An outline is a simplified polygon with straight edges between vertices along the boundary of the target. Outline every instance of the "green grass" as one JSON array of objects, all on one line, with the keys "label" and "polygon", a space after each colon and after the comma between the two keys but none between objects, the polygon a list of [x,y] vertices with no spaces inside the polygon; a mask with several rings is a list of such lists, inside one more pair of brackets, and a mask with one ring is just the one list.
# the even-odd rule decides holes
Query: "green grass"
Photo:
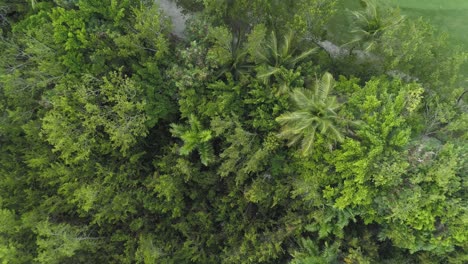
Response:
[{"label": "green grass", "polygon": [[409,8],[429,10],[451,10],[468,9],[468,1],[464,0],[396,0],[396,2],[400,7],[405,8]]},{"label": "green grass", "polygon": [[[460,46],[464,51],[468,51],[468,0],[396,0],[397,4],[400,6],[402,13],[410,18],[415,18],[422,17],[426,19],[437,29],[440,34],[444,33],[448,34],[449,47],[455,48]],[[468,77],[468,63],[465,63],[462,68],[463,75]]]},{"label": "green grass", "polygon": [[[434,26],[438,34],[448,34],[448,47],[453,49],[458,48],[468,52],[468,0],[376,0],[385,5],[390,5],[399,6],[403,15],[410,19],[417,19],[421,17]],[[345,44],[338,40],[351,39],[353,36],[348,26],[351,22],[351,16],[345,10],[360,10],[359,0],[339,0],[337,7],[339,11],[331,20],[328,28],[330,32],[334,32],[326,38],[339,45]],[[468,77],[468,63],[465,63],[462,70]]]},{"label": "green grass", "polygon": [[[447,33],[449,37],[450,46],[461,46],[468,51],[468,0],[377,0],[384,4],[392,4],[400,7],[402,14],[411,19],[415,19],[422,17],[429,22],[441,33]],[[332,19],[329,29],[333,32],[340,32],[341,36],[349,37],[352,35],[344,29],[351,22],[349,16],[342,12],[338,12],[337,16]],[[359,0],[339,0],[338,7],[339,10],[356,10],[360,8]]]},{"label": "green grass", "polygon": [[397,0],[396,3],[400,6],[402,13],[410,18],[422,17],[430,21],[433,26],[441,32],[448,33],[449,35],[449,40],[451,45],[459,45],[468,51],[468,0]]}]

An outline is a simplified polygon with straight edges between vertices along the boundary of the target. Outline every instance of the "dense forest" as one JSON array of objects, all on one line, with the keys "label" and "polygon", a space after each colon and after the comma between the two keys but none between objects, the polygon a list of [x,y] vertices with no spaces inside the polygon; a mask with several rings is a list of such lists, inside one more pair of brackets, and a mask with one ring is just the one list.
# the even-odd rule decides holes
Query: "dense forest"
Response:
[{"label": "dense forest", "polygon": [[468,263],[468,130],[468,76],[460,70],[466,68],[467,52],[447,46],[447,38],[422,19],[405,18],[398,9],[376,0],[356,0],[356,9],[340,9],[338,0],[175,0],[188,17],[184,34],[173,34],[171,19],[151,0],[0,0],[0,264],[53,263],[232,263],[353,264]]}]

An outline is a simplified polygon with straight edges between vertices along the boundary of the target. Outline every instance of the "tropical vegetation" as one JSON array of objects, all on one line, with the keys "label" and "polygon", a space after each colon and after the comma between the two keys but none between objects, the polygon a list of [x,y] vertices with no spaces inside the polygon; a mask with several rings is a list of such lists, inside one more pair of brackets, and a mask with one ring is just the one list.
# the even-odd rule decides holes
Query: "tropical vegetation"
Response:
[{"label": "tropical vegetation", "polygon": [[[403,16],[398,9],[376,0],[355,1],[355,10],[342,9],[342,0],[235,0],[175,0],[189,18],[184,35],[173,34],[171,20],[153,0],[0,0],[0,263],[237,263],[468,263],[467,188],[468,154],[467,74],[460,70],[466,68],[467,52],[450,45],[426,20]],[[337,27],[337,15],[346,22]]]}]

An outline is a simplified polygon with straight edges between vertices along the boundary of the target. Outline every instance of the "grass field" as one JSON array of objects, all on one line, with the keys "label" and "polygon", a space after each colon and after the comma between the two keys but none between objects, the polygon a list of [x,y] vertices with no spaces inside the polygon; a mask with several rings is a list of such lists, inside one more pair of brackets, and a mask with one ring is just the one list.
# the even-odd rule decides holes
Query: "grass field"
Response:
[{"label": "grass field", "polygon": [[[468,0],[377,0],[384,4],[393,4],[400,7],[402,14],[412,19],[416,19],[422,17],[427,20],[441,33],[445,33],[449,34],[450,44],[454,46],[459,45],[468,51]],[[340,32],[340,35],[347,36],[351,34],[341,27],[350,23],[349,17],[343,16],[343,13],[340,14],[332,19],[332,25],[329,27],[335,32]],[[338,8],[343,10],[344,9],[354,10],[359,9],[359,0],[341,0],[339,3]]]},{"label": "grass field", "polygon": [[396,0],[396,3],[402,7],[406,8],[410,8],[430,10],[439,10],[462,9],[468,9],[468,1],[464,0]]},{"label": "grass field", "polygon": [[468,0],[395,0],[396,4],[400,6],[402,13],[411,18],[423,17],[427,19],[441,32],[445,32],[449,34],[449,40],[452,45],[462,45],[468,52]]},{"label": "grass field", "polygon": [[[410,19],[417,19],[421,17],[430,22],[440,34],[448,34],[448,42],[450,48],[461,47],[464,51],[468,52],[468,0],[376,0],[386,5],[394,5],[400,7],[401,13]],[[354,36],[349,31],[348,25],[351,23],[351,19],[345,10],[358,10],[360,7],[359,0],[340,0],[338,3],[339,12],[332,18],[328,29],[335,34],[328,35],[328,40],[340,45],[345,43],[340,43],[339,39],[350,39]],[[462,69],[463,75],[468,76],[468,63],[465,63]],[[336,40],[334,35],[340,35]]]}]

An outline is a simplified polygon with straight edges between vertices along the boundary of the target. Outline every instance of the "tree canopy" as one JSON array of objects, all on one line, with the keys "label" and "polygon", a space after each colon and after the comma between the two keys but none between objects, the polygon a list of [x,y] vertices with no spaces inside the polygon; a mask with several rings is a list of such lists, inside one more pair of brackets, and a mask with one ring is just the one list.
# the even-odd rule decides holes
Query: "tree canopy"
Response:
[{"label": "tree canopy", "polygon": [[[461,71],[467,60],[467,51],[450,49],[428,22],[404,17],[399,10],[375,0],[356,1],[356,10],[341,10],[338,0],[225,0],[174,0],[189,18],[183,37],[171,33],[171,22],[156,0],[52,0],[20,1],[0,0],[0,263],[304,263],[466,263],[468,259],[467,193],[468,149],[467,75]],[[348,22],[335,28],[335,16],[344,16]],[[346,34],[335,29],[344,27]]]}]

